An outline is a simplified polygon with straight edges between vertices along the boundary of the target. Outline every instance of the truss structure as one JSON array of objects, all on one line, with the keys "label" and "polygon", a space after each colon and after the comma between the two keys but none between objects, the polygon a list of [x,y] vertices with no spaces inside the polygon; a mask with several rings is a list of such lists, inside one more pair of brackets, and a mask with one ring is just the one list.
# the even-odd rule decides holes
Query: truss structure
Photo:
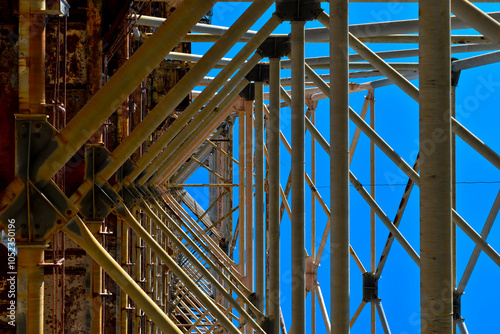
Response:
[{"label": "truss structure", "polygon": [[[64,0],[49,9],[43,1],[23,0],[19,2],[18,99],[1,112],[15,116],[4,135],[12,150],[0,158],[14,157],[12,171],[5,171],[5,185],[0,198],[0,219],[5,234],[14,231],[17,251],[16,288],[16,329],[18,333],[66,332],[71,333],[333,333],[391,333],[391,327],[407,333],[468,333],[466,323],[482,323],[482,331],[494,332],[495,322],[467,316],[473,299],[461,300],[481,256],[489,259],[479,266],[498,280],[500,261],[498,237],[488,238],[500,207],[500,191],[482,196],[491,209],[484,224],[480,222],[481,212],[462,214],[456,198],[481,196],[475,193],[459,194],[457,170],[473,160],[485,168],[482,181],[495,183],[500,165],[499,142],[480,129],[470,130],[466,123],[476,116],[456,107],[460,94],[467,94],[469,105],[498,96],[498,83],[487,66],[500,61],[500,12],[485,12],[482,5],[496,1],[438,0],[404,1],[348,0],[253,0],[225,26],[210,25],[213,5],[232,6],[230,1],[200,0],[135,1],[121,14],[120,33],[103,57],[98,51],[102,1],[89,1],[87,20],[89,98],[79,108],[66,102],[68,58],[65,51],[48,77],[45,50],[51,37],[67,51],[68,9]],[[349,10],[358,3],[385,3],[389,9],[415,2],[414,18],[349,24]],[[66,270],[74,265],[68,247],[85,250],[86,262],[81,276]],[[475,91],[465,93],[456,87],[469,70],[481,79]],[[82,290],[84,322],[72,322],[69,313]],[[70,273],[88,285],[71,290]],[[396,293],[397,280],[405,280],[407,296]],[[208,180],[191,182],[200,170],[208,171]],[[58,22],[56,33],[48,37],[48,22]],[[412,297],[413,309],[398,312]],[[405,128],[409,132],[400,136],[389,128]],[[488,110],[488,122],[496,123],[497,115]],[[375,117],[375,98],[384,107]],[[161,91],[159,78],[173,84]],[[191,53],[199,45],[208,49],[202,54]],[[111,70],[115,53],[120,58],[113,74]],[[409,277],[393,274],[400,265]],[[488,294],[487,289],[474,288],[474,293]],[[150,8],[163,8],[165,16]],[[56,97],[48,103],[48,90]],[[407,111],[406,124],[398,124]],[[381,183],[392,191],[379,191]],[[414,310],[409,320],[400,320]]]}]

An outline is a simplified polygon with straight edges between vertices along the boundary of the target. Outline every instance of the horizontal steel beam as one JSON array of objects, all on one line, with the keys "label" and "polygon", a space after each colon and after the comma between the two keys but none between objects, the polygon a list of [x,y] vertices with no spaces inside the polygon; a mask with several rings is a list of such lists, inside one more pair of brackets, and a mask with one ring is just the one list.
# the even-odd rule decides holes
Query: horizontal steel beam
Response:
[{"label": "horizontal steel beam", "polygon": [[[364,37],[383,36],[397,34],[409,34],[418,33],[418,19],[412,19],[410,20],[392,21],[369,23],[363,24],[349,25],[349,31],[358,38]],[[329,31],[325,28],[313,28],[309,29],[306,29],[306,41],[310,42],[315,41],[328,40]],[[457,17],[451,17],[451,30],[467,29],[471,27],[468,24],[464,22]],[[487,14],[495,20],[500,20],[500,12],[493,12]]]},{"label": "horizontal steel beam", "polygon": [[[224,35],[229,29],[228,27],[212,25],[210,24],[198,23],[191,29],[192,32],[201,33],[212,34],[220,36]],[[150,16],[133,14],[129,16],[133,20],[135,20],[138,25],[153,27],[160,27],[166,19],[165,18]],[[249,31],[242,35],[242,38],[249,39],[253,37],[256,33],[256,31],[247,30]]]},{"label": "horizontal steel beam", "polygon": [[452,63],[452,70],[458,71],[477,67],[495,63],[500,61],[500,51],[496,51],[489,53],[480,55],[468,58],[457,60]]},{"label": "horizontal steel beam", "polygon": [[492,17],[488,15],[475,6],[470,2],[466,0],[451,0],[451,10],[456,16],[487,37],[495,43],[500,43],[500,23]]}]

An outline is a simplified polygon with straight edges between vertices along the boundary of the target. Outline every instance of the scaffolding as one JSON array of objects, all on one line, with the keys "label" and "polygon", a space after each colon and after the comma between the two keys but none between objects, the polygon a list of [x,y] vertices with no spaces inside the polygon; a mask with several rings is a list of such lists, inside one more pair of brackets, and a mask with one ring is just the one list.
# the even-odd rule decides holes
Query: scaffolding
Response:
[{"label": "scaffolding", "polygon": [[[467,129],[466,112],[457,108],[459,75],[470,70],[482,75],[469,103],[498,96],[498,85],[486,66],[500,61],[500,12],[484,12],[483,2],[500,8],[500,2],[456,0],[385,1],[373,0],[281,0],[225,1],[208,0],[116,1],[57,1],[5,0],[1,35],[2,56],[0,121],[2,144],[0,173],[0,221],[7,250],[2,249],[2,284],[10,289],[0,293],[6,321],[0,330],[22,333],[333,333],[391,331],[392,322],[401,317],[396,307],[384,308],[381,297],[406,303],[409,298],[387,288],[402,275],[381,275],[394,261],[411,275],[405,287],[418,297],[416,313],[399,328],[411,332],[452,334],[468,332],[464,317],[493,331],[495,323],[467,316],[462,298],[482,252],[488,259],[488,272],[499,281],[500,257],[489,235],[500,208],[498,141],[482,139],[482,129]],[[491,208],[484,224],[476,222],[483,213],[463,215],[457,201],[458,170],[465,164],[461,147],[486,170],[481,181],[493,184],[498,194],[482,196]],[[380,20],[380,15],[372,15],[373,21],[350,25],[350,9],[359,4],[387,3],[387,9],[414,3],[415,18],[404,20]],[[410,107],[393,106],[389,113],[419,112],[407,117],[406,130],[415,134],[401,136],[386,129],[401,127],[386,110],[375,109],[375,98],[392,100],[386,89]],[[227,26],[213,25],[219,7],[230,13]],[[378,175],[386,175],[387,188],[402,184],[405,191],[382,192]],[[204,182],[190,183],[201,169],[210,176]],[[369,306],[367,321],[359,321],[362,311]],[[232,16],[234,2],[245,11]],[[460,248],[465,242],[471,244],[472,255]],[[203,54],[194,54],[199,44],[208,48]],[[488,111],[488,122],[495,122],[496,115]]]}]

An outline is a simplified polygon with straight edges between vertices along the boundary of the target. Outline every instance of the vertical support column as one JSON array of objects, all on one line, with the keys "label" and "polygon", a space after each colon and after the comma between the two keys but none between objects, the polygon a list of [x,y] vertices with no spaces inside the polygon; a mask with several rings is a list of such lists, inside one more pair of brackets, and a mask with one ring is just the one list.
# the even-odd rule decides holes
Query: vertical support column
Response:
[{"label": "vertical support column", "polygon": [[305,21],[291,21],[291,30],[292,68],[291,75],[292,83],[291,129],[292,143],[291,172],[292,203],[293,213],[291,225],[292,285],[292,309],[293,329],[294,333],[305,333],[305,220],[305,183],[304,179],[305,169],[305,90]]},{"label": "vertical support column", "polygon": [[21,0],[19,3],[19,101],[19,109],[21,113],[44,114],[45,112],[43,105],[45,101],[45,16],[41,11],[45,10],[45,0],[36,1],[26,0]]},{"label": "vertical support column", "polygon": [[450,103],[451,81],[450,42],[450,0],[435,1],[431,0],[423,0],[419,2],[420,34],[420,146],[421,150],[420,197],[420,217],[421,297],[421,319],[422,333],[432,333],[451,334],[453,325],[452,265],[451,168],[451,130]]},{"label": "vertical support column", "polygon": [[[19,0],[19,39],[18,43],[19,57],[18,74],[19,84],[19,113],[32,114],[46,114],[43,105],[45,101],[45,16],[41,11],[45,10],[45,0],[34,1],[28,0]],[[17,296],[17,318],[16,333],[43,333],[44,329],[43,325],[44,321],[43,315],[44,303],[44,269],[38,265],[44,261],[44,245],[31,243],[22,245],[18,243]]]},{"label": "vertical support column", "polygon": [[246,270],[247,287],[253,292],[253,223],[253,100],[245,100],[246,126],[246,182],[246,192],[245,196],[246,202]]},{"label": "vertical support column", "polygon": [[[372,207],[370,214],[371,246],[371,261],[370,272],[374,274],[376,270],[376,216],[375,211]],[[376,191],[375,186],[376,182],[375,171],[375,142],[372,140],[370,140],[370,180],[371,186],[370,192],[371,196],[375,201],[376,195],[375,196]],[[370,125],[373,130],[375,130],[375,103],[373,95],[373,91],[369,91],[370,101]],[[374,302],[371,302],[371,333],[376,334],[376,306]]]},{"label": "vertical support column", "polygon": [[348,86],[349,82],[348,73],[349,69],[348,60],[348,0],[330,0],[330,7],[330,71],[331,75],[330,108],[330,138],[331,148],[330,152],[331,184],[331,228],[330,232],[331,240],[331,333],[345,334],[350,332],[349,291],[349,165],[349,120],[348,116],[349,106]]},{"label": "vertical support column", "polygon": [[255,183],[255,190],[256,194],[255,203],[255,278],[255,282],[256,292],[259,299],[258,306],[259,310],[264,311],[265,260],[264,250],[265,240],[264,215],[264,126],[264,114],[263,107],[264,99],[263,82],[255,82],[255,170],[256,174]]},{"label": "vertical support column", "polygon": [[[316,197],[314,193],[315,192],[311,192],[311,258],[315,259],[316,257]],[[316,185],[316,139],[311,135],[311,180],[313,185]],[[311,334],[316,334],[316,294],[315,290],[311,290]],[[316,112],[315,108],[311,108],[311,122],[315,127],[315,116]]]},{"label": "vertical support column", "polygon": [[[144,291],[144,276],[143,276],[145,272],[144,267],[144,251],[143,253],[144,245],[144,241],[140,237],[136,235],[134,245],[135,243],[135,264],[136,262],[135,271],[135,281],[139,284]],[[135,333],[139,333],[143,328],[142,324],[143,322],[141,315],[142,310],[136,306],[132,316],[134,323],[134,327]],[[139,209],[136,208],[135,211],[137,221],[142,225],[142,215]],[[169,315],[168,311],[166,314]]]},{"label": "vertical support column", "polygon": [[269,152],[269,156],[273,157],[269,162],[269,267],[269,304],[267,308],[267,313],[273,320],[273,329],[272,333],[279,333],[280,327],[279,321],[280,313],[280,213],[280,195],[279,191],[280,185],[280,89],[280,58],[270,58],[270,83],[269,87],[270,95],[269,99],[270,107],[270,117],[267,132],[267,139]]},{"label": "vertical support column", "polygon": [[[102,86],[103,71],[102,42],[101,30],[103,10],[102,0],[91,0],[86,2],[88,7],[87,12],[86,33],[88,37],[87,42],[87,55],[86,59],[87,73],[87,96],[92,97]],[[91,142],[103,142],[103,132],[101,128],[90,138]]]},{"label": "vertical support column", "polygon": [[[128,273],[128,250],[129,228],[123,219],[117,216],[117,226],[120,231],[120,239],[117,238],[117,246],[119,246],[120,262],[122,268]],[[129,306],[129,301],[128,296],[120,287],[120,291],[119,300],[118,297],[115,303],[119,305],[119,326],[121,334],[125,334],[128,332],[129,322],[129,312],[128,310]]]},{"label": "vertical support column", "polygon": [[[146,275],[146,288],[145,290],[148,296],[153,300],[153,289],[152,291],[153,282],[154,276],[153,278],[152,271],[153,271],[152,264],[153,253],[150,246],[147,244],[145,244],[145,249],[146,257],[145,261]],[[145,221],[145,230],[152,236],[152,222],[149,216],[145,215],[144,217]],[[146,330],[145,329],[146,333],[151,333],[152,327],[151,329],[152,322],[148,317],[144,317],[145,326]]]},{"label": "vertical support column", "polygon": [[[137,283],[141,286],[140,247],[139,248],[140,239],[136,233],[131,233],[131,229],[128,230],[130,246],[129,262],[133,263],[135,266],[130,266],[129,270],[129,274],[135,281]],[[139,328],[140,322],[137,316],[137,307],[132,308],[128,308],[127,305],[123,305],[129,309],[127,309],[128,313],[127,314],[129,319],[131,323],[129,326],[134,333],[139,333]],[[134,206],[133,213],[134,217],[140,222],[140,210]]]},{"label": "vertical support column", "polygon": [[44,313],[44,268],[38,264],[43,262],[45,245],[32,243],[30,244],[17,244],[18,251],[17,260],[18,258],[17,277],[17,304],[18,302],[16,329],[16,333],[22,334],[29,333],[43,333]]},{"label": "vertical support column", "polygon": [[[456,210],[456,136],[452,130],[451,137],[451,201],[452,209]],[[452,286],[455,292],[457,288],[456,258],[456,224],[452,223],[451,241],[452,245]],[[454,77],[456,73],[452,71],[452,82],[450,98],[451,117],[455,118],[456,114],[456,88],[458,84],[458,76]],[[455,334],[457,330],[457,326],[455,326],[455,322],[459,326],[457,320],[454,315],[454,324],[452,327],[452,334]]]},{"label": "vertical support column", "polygon": [[239,260],[240,272],[243,277],[245,274],[245,207],[244,209],[245,203],[245,111],[243,107],[239,112]]},{"label": "vertical support column", "polygon": [[[91,263],[91,304],[90,302],[91,310],[91,333],[102,333],[102,298],[101,294],[102,290],[102,269],[98,263],[94,260],[88,256],[88,258]],[[86,224],[89,230],[97,241],[102,244],[102,238],[100,232],[103,221],[87,221]]]}]

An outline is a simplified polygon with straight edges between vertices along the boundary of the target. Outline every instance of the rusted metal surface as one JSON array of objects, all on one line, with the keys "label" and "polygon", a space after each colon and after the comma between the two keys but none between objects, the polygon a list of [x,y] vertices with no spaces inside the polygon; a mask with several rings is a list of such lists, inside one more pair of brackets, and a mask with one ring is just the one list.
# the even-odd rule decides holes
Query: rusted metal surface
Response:
[{"label": "rusted metal surface", "polygon": [[88,70],[87,73],[87,91],[88,96],[91,96],[97,92],[102,86],[102,41],[101,37],[102,15],[102,1],[98,0],[94,0],[92,1],[88,1],[87,15],[86,30],[86,48],[87,58],[86,66]]},{"label": "rusted metal surface", "polygon": [[15,147],[14,113],[18,112],[18,73],[17,69],[18,65],[18,56],[16,44],[16,26],[0,24],[0,52],[1,56],[0,65],[0,96],[2,96],[2,103],[0,103],[0,142],[2,142],[0,149],[0,189],[4,189],[14,178],[14,169],[15,153],[12,148]]},{"label": "rusted metal surface", "polygon": [[[102,86],[103,61],[102,48],[102,33],[101,29],[102,25],[102,0],[93,0],[87,2],[88,7],[87,10],[86,33],[86,66],[87,72],[86,83],[87,97],[89,98],[95,94]],[[89,141],[93,142],[102,142],[102,126]]]},{"label": "rusted metal surface", "polygon": [[[161,62],[159,66],[150,74],[148,81],[148,110],[152,110],[159,102],[189,70],[189,65],[184,62],[166,60]],[[175,119],[173,116],[177,112],[184,110],[189,105],[190,99],[189,95],[184,98],[184,100],[175,108],[175,112],[164,121],[153,135],[152,140],[155,141]]]},{"label": "rusted metal surface", "polygon": [[43,263],[44,247],[43,243],[37,243],[23,244],[17,243],[18,252],[17,259],[17,291],[16,330],[21,333],[39,333],[43,331],[44,301],[44,268],[39,264]]},{"label": "rusted metal surface", "polygon": [[29,0],[23,0],[19,2],[19,37],[18,41],[19,63],[19,107],[21,113],[40,114],[44,114],[45,91],[45,15],[39,11],[43,9],[42,2],[32,2]]},{"label": "rusted metal surface", "polygon": [[[87,315],[81,310],[85,310],[86,305],[87,283],[85,272],[87,265],[87,254],[71,240],[67,239],[65,263],[65,271],[64,312],[64,331],[74,333],[81,334],[86,333],[86,329]],[[51,276],[46,275],[45,280],[47,285],[45,290],[47,294],[52,293],[52,281]],[[47,297],[47,310],[51,309],[51,298]],[[52,333],[49,328],[45,328],[45,333]]]},{"label": "rusted metal surface", "polygon": [[67,38],[68,42],[67,48],[68,56],[68,62],[67,67],[68,73],[68,77],[67,81],[68,85],[83,85],[86,83],[87,73],[87,61],[86,42],[87,34],[85,30],[85,26],[78,24],[77,27],[82,29],[69,29]]}]

